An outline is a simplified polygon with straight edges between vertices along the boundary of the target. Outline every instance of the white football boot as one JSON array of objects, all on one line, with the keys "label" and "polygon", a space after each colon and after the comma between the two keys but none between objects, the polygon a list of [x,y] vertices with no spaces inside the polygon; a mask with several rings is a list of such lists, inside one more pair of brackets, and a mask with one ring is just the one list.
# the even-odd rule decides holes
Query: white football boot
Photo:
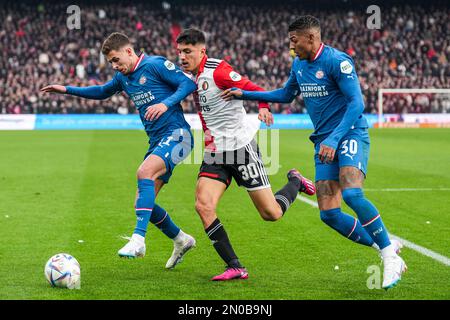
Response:
[{"label": "white football boot", "polygon": [[394,246],[394,249],[397,254],[401,253],[401,249],[403,248],[403,245],[399,240],[395,239],[390,239],[391,244]]},{"label": "white football boot", "polygon": [[401,257],[396,254],[384,256],[383,261],[384,267],[382,288],[387,290],[395,286],[401,279],[402,274],[407,271],[407,266]]},{"label": "white football boot", "polygon": [[195,239],[191,236],[187,234],[180,230],[179,234],[174,238],[174,248],[171,256],[167,262],[165,267],[168,269],[172,269],[183,260],[183,256],[184,256],[186,252],[195,247],[196,243]]},{"label": "white football boot", "polygon": [[[403,245],[399,240],[395,239],[390,239],[391,245],[393,245],[394,251],[398,254],[400,254],[403,247]],[[377,245],[375,244],[372,246],[378,251],[381,258],[382,260],[383,258],[381,254],[381,251]]]},{"label": "white football boot", "polygon": [[402,258],[398,255],[403,247],[403,244],[399,240],[395,239],[390,239],[391,245],[383,250],[385,252],[384,257],[382,252],[376,244],[374,244],[374,248],[379,252],[379,255],[384,265],[383,282],[382,287],[386,290],[393,287],[401,280],[401,276],[407,269],[406,265]]},{"label": "white football boot", "polygon": [[118,251],[118,255],[121,257],[134,258],[140,257],[144,257],[145,255],[146,250],[145,243],[145,238],[140,235],[137,234],[133,234],[131,238],[126,238],[130,240],[129,241],[125,246]]}]

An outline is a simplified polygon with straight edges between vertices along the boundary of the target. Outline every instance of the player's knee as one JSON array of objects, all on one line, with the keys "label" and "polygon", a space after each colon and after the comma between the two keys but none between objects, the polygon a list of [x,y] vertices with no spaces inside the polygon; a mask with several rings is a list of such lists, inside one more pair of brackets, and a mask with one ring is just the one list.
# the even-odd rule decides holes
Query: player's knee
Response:
[{"label": "player's knee", "polygon": [[140,179],[149,178],[147,173],[145,169],[141,166],[142,167],[139,167],[136,173],[137,178]]},{"label": "player's knee", "polygon": [[275,213],[270,211],[263,211],[262,213],[261,211],[261,216],[265,222],[266,221],[273,222],[279,220],[282,216],[282,214]]},{"label": "player's knee", "polygon": [[337,220],[339,215],[341,211],[340,208],[333,208],[335,209],[325,210],[321,210],[320,213],[320,217],[323,222],[328,225],[334,225],[335,221]]},{"label": "player's knee", "polygon": [[344,189],[342,192],[342,196],[344,201],[349,207],[354,208],[355,204],[356,206],[359,200],[364,198],[364,196],[363,191],[359,188],[350,188],[348,189]]},{"label": "player's knee", "polygon": [[197,199],[195,204],[195,208],[197,212],[200,216],[207,216],[211,214],[214,214],[215,210],[215,206],[209,201],[206,201],[201,199]]},{"label": "player's knee", "polygon": [[195,208],[203,224],[205,229],[209,226],[210,226],[213,221],[217,218],[215,211],[215,206],[210,203],[196,200]]},{"label": "player's knee", "polygon": [[136,176],[137,174],[137,179],[150,179],[154,180],[158,177],[155,177],[155,172],[149,168],[143,167],[145,166],[140,166],[137,171]]},{"label": "player's knee", "polygon": [[277,216],[271,215],[269,216],[263,216],[264,221],[274,222],[280,220],[282,216],[282,215]]},{"label": "player's knee", "polygon": [[263,220],[273,222],[278,220],[282,218],[283,214],[281,208],[268,208],[266,209],[262,209],[260,210],[260,214],[263,219]]}]

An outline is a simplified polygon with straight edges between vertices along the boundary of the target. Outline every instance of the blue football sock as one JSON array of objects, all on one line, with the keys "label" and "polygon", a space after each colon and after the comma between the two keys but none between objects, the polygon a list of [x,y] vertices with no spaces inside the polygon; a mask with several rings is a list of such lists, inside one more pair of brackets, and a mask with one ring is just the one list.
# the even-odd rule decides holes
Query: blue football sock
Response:
[{"label": "blue football sock", "polygon": [[368,246],[372,246],[374,242],[373,240],[362,226],[360,222],[356,218],[341,211],[341,207],[328,210],[320,211],[320,216],[322,221],[344,236],[355,242]]},{"label": "blue football sock", "polygon": [[136,205],[135,209],[137,218],[136,229],[135,227],[134,233],[138,234],[144,237],[146,233],[148,224],[151,217],[155,199],[155,194],[154,181],[149,179],[138,179],[138,197],[136,201]]},{"label": "blue football sock", "polygon": [[178,234],[180,230],[180,228],[176,225],[175,225],[168,213],[161,207],[159,205],[155,204],[153,208],[153,211],[151,217],[150,216],[150,221],[157,227],[167,236],[172,239],[174,239]]},{"label": "blue football sock", "polygon": [[363,227],[381,250],[390,245],[389,235],[386,228],[383,223],[379,213],[375,206],[368,200],[364,196],[364,194],[361,188],[351,188],[343,190],[342,194],[343,198],[347,205],[355,211]]}]

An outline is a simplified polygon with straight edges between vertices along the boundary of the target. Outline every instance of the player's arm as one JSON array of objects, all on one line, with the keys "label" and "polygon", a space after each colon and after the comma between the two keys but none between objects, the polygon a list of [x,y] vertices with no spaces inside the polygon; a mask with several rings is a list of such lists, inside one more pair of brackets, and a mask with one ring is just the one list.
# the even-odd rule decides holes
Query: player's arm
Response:
[{"label": "player's arm", "polygon": [[330,148],[328,150],[324,150],[323,154],[328,153],[328,157],[325,161],[333,159],[339,142],[342,138],[351,128],[364,111],[364,103],[359,81],[353,64],[349,59],[337,59],[333,61],[331,73],[339,88],[347,101],[347,108],[340,123],[326,139],[321,144],[322,146]]},{"label": "player's arm", "polygon": [[[242,76],[238,73],[226,62],[223,60],[215,70],[213,74],[214,80],[219,89],[226,90],[235,87],[247,91],[264,91],[264,89],[260,87],[247,78]],[[266,125],[270,126],[273,122],[273,116],[270,111],[270,107],[267,102],[259,101],[258,104],[259,114],[258,116],[259,120],[265,122]]]},{"label": "player's arm", "polygon": [[117,79],[115,77],[109,81],[102,85],[98,85],[85,87],[67,86],[57,85],[50,85],[45,87],[41,89],[42,92],[53,93],[57,93],[68,94],[84,98],[100,100],[105,99],[121,91],[122,91],[121,87]]},{"label": "player's arm", "polygon": [[159,103],[148,107],[144,117],[146,119],[151,121],[158,118],[170,108],[178,104],[198,88],[194,82],[182,72],[180,68],[168,60],[162,60],[151,66],[154,74],[162,81],[168,84],[172,87],[176,88],[176,91],[171,95]]},{"label": "player's arm", "polygon": [[294,68],[292,66],[289,78],[282,88],[270,91],[261,92],[257,91],[249,91],[232,88],[224,91],[222,97],[226,100],[230,100],[236,98],[246,100],[254,100],[270,102],[287,103],[291,103],[294,99],[300,92],[298,83],[296,79]]}]

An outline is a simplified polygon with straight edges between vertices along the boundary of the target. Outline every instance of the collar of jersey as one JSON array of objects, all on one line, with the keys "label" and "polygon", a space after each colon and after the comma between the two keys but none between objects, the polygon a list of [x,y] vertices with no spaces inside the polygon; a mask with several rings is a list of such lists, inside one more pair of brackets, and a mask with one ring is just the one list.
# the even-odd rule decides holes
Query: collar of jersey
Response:
[{"label": "collar of jersey", "polygon": [[204,67],[206,62],[208,58],[208,57],[205,53],[205,55],[201,61],[199,67],[196,77],[197,80],[199,76],[204,70]]},{"label": "collar of jersey", "polygon": [[324,50],[325,46],[323,42],[322,42],[319,47],[318,52],[317,50],[316,54],[311,62],[314,62],[315,61],[320,57]]},{"label": "collar of jersey", "polygon": [[132,71],[130,72],[132,73],[137,70],[137,69],[141,63],[145,55],[142,51],[139,56],[139,58],[136,63]]}]

